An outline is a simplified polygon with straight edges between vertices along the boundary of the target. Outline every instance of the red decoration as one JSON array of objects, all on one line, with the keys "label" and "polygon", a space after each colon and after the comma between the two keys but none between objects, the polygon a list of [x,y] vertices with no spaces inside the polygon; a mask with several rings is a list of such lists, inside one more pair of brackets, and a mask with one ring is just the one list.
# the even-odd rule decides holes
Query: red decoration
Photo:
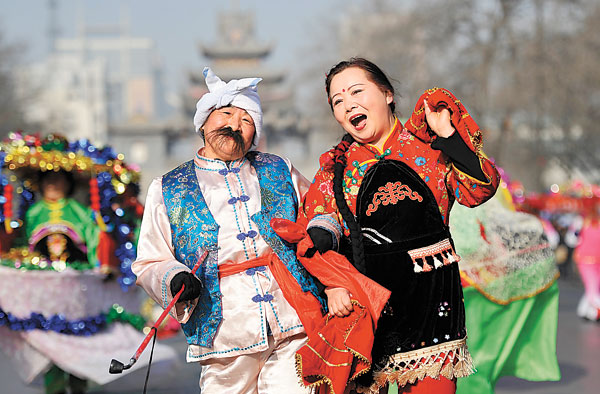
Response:
[{"label": "red decoration", "polygon": [[486,243],[491,244],[489,240],[487,239],[485,227],[481,221],[479,220],[477,220],[478,224],[479,224],[480,234],[482,238]]},{"label": "red decoration", "polygon": [[90,188],[90,197],[91,207],[93,211],[99,212],[100,210],[100,203],[99,190],[97,180],[95,177],[92,177],[89,182]]},{"label": "red decoration", "polygon": [[423,198],[415,191],[412,191],[408,185],[403,184],[399,181],[394,183],[387,182],[385,186],[379,187],[377,192],[374,194],[372,203],[367,208],[366,215],[369,216],[378,209],[380,204],[386,205],[395,205],[399,200],[403,200],[407,197],[414,201],[422,202]]},{"label": "red decoration", "polygon": [[95,177],[92,177],[89,182],[90,188],[90,204],[92,209],[95,213],[95,218],[100,228],[103,232],[107,231],[106,224],[103,219],[100,213],[100,206],[101,208],[100,201],[99,190],[97,180]]},{"label": "red decoration", "polygon": [[4,195],[6,199],[6,201],[4,205],[4,214],[5,218],[12,218],[13,213],[12,210],[13,187],[11,184],[7,184],[4,188]]}]

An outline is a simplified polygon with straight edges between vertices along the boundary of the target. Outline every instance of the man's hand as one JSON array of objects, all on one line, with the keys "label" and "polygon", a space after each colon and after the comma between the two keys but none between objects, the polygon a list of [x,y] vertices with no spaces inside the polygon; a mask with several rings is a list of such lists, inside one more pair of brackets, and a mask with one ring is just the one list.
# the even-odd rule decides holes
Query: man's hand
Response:
[{"label": "man's hand", "polygon": [[189,272],[178,272],[172,279],[170,285],[170,289],[173,296],[181,289],[182,285],[185,285],[184,291],[182,293],[178,301],[184,301],[193,300],[199,297],[203,286],[199,279],[196,276]]},{"label": "man's hand", "polygon": [[327,297],[329,313],[330,315],[334,315],[339,317],[343,317],[349,315],[352,310],[353,312],[353,306],[350,298],[351,294],[347,289],[343,288],[333,288],[329,287],[325,289],[325,293]]},{"label": "man's hand", "polygon": [[324,253],[329,250],[333,249],[333,243],[332,234],[328,231],[324,229],[317,227],[310,227],[307,231],[314,245],[314,246],[308,249],[305,254],[306,257],[311,258],[318,250],[320,253]]}]

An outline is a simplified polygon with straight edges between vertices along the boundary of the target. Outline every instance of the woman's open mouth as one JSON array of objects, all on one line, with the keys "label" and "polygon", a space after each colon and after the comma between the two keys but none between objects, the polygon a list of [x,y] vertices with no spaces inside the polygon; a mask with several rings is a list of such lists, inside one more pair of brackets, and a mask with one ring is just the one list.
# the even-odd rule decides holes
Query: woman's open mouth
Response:
[{"label": "woman's open mouth", "polygon": [[363,114],[357,114],[352,116],[349,120],[350,122],[356,130],[362,130],[366,124],[367,118],[367,116]]}]

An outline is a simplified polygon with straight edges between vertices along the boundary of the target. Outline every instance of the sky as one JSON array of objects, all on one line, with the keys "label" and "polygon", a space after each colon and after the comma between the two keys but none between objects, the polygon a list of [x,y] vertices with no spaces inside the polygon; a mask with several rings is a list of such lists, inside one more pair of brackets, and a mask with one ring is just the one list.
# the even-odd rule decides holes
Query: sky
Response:
[{"label": "sky", "polygon": [[[131,36],[148,37],[155,41],[158,54],[162,60],[167,91],[179,91],[185,86],[187,70],[201,70],[205,63],[198,51],[198,43],[214,43],[217,32],[216,21],[219,12],[236,7],[254,12],[257,34],[260,41],[274,42],[274,50],[266,62],[269,66],[286,69],[293,75],[297,71],[294,66],[302,60],[301,52],[311,47],[316,35],[311,33],[330,23],[333,25],[340,10],[350,6],[359,7],[367,4],[370,0],[253,0],[224,0],[218,1],[184,0],[55,0],[57,5],[57,24],[61,37],[75,37],[80,20],[84,19],[87,26],[116,24],[124,15],[129,22]],[[44,57],[48,52],[49,0],[2,0],[0,10],[0,29],[6,42],[19,42],[28,45],[21,59],[24,64]]]}]

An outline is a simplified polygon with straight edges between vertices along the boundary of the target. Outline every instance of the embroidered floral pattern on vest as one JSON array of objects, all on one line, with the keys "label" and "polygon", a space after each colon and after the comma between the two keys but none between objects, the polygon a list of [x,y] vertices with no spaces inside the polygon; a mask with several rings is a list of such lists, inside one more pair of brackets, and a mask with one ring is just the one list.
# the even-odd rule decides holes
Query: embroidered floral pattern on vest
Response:
[{"label": "embroidered floral pattern on vest", "polygon": [[217,243],[219,226],[213,218],[203,197],[198,184],[193,161],[188,161],[162,177],[162,185],[163,197],[168,213],[176,259],[189,268],[193,268],[203,250],[210,251],[205,263],[201,265],[196,274],[203,284],[206,291],[202,292],[197,305],[187,323],[181,325],[189,344],[211,347],[218,326],[222,318],[222,307],[218,276],[218,266]]},{"label": "embroidered floral pattern on vest", "polygon": [[374,194],[372,203],[367,208],[366,215],[369,216],[378,209],[380,204],[386,205],[395,205],[400,200],[404,200],[406,197],[415,201],[422,202],[423,198],[416,191],[412,191],[409,186],[406,185],[399,181],[395,182],[387,182],[386,185],[378,188],[378,192]]}]

